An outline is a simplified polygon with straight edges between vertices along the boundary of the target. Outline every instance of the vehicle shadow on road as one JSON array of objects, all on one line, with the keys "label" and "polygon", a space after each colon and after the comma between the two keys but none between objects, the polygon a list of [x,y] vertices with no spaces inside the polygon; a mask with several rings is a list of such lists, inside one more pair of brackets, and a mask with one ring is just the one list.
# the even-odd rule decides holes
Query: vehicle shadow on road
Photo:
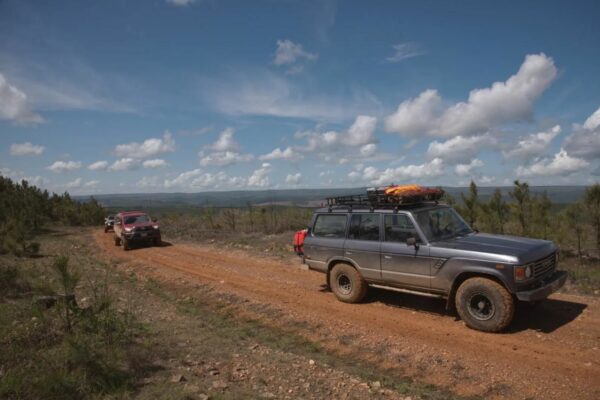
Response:
[{"label": "vehicle shadow on road", "polygon": [[[548,299],[534,306],[518,302],[513,322],[504,333],[510,334],[528,330],[533,330],[545,333],[550,333],[576,319],[587,306],[586,304],[556,299]],[[459,319],[458,315],[454,308],[446,310],[446,299],[433,298],[373,288],[369,288],[368,294],[363,303],[379,302],[389,306],[413,311],[417,313],[427,313],[440,316],[446,316],[450,318]]]},{"label": "vehicle shadow on road", "polygon": [[140,249],[145,249],[159,247],[170,247],[174,245],[170,242],[162,241],[161,244],[157,245],[135,244],[131,244],[129,250],[130,251],[134,251]]},{"label": "vehicle shadow on road", "polygon": [[507,333],[514,333],[530,329],[545,333],[550,333],[574,320],[580,315],[587,306],[586,304],[556,299],[548,299],[534,306],[523,303],[518,304],[513,322],[508,328]]}]

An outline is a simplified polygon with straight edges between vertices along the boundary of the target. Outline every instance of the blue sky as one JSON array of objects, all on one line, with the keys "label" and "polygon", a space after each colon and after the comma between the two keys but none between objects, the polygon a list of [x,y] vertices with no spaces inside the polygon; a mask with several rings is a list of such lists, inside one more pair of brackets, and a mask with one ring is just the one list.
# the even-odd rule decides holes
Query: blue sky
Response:
[{"label": "blue sky", "polygon": [[600,177],[600,26],[598,1],[417,2],[164,0],[144,1],[69,1],[55,2],[3,0],[0,5],[0,173],[15,179],[25,178],[49,190],[79,194],[314,187],[343,187],[413,182],[429,185],[465,185],[472,179],[484,186],[506,185],[519,178],[534,184],[592,184]]}]

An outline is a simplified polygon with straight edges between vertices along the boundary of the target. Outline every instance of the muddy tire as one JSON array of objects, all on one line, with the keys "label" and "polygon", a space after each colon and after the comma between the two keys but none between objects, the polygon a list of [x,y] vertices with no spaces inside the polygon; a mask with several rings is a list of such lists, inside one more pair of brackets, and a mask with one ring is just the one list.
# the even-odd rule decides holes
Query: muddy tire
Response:
[{"label": "muddy tire", "polygon": [[515,309],[515,302],[511,294],[500,284],[493,280],[485,278],[471,278],[462,283],[457,292],[455,300],[458,313],[467,326],[473,329],[488,332],[499,332],[506,328],[511,322],[513,318]]},{"label": "muddy tire", "polygon": [[120,246],[121,244],[121,239],[119,237],[115,236],[114,238],[114,242],[115,246]]},{"label": "muddy tire", "polygon": [[160,247],[162,245],[162,241],[161,238],[155,238],[152,243],[154,247]]},{"label": "muddy tire", "polygon": [[130,250],[130,245],[129,241],[125,238],[122,239],[123,246],[123,250],[126,251]]},{"label": "muddy tire", "polygon": [[348,303],[358,303],[365,297],[368,286],[366,282],[357,270],[353,267],[347,264],[336,264],[330,272],[330,277],[329,281],[331,289],[340,301]]}]

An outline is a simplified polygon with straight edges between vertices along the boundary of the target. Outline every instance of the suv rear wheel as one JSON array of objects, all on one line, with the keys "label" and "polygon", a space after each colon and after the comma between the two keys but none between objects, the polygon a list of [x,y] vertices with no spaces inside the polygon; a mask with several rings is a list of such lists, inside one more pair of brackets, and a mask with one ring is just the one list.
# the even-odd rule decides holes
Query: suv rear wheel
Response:
[{"label": "suv rear wheel", "polygon": [[497,332],[506,328],[513,319],[515,306],[513,297],[502,285],[495,281],[490,279],[478,277],[469,279],[462,283],[456,294],[456,308],[461,318],[470,328],[488,332]]},{"label": "suv rear wheel", "polygon": [[330,273],[329,282],[332,290],[338,299],[343,302],[352,303],[360,302],[365,296],[367,291],[368,285],[357,270],[353,267],[347,264],[340,263],[334,266]]}]

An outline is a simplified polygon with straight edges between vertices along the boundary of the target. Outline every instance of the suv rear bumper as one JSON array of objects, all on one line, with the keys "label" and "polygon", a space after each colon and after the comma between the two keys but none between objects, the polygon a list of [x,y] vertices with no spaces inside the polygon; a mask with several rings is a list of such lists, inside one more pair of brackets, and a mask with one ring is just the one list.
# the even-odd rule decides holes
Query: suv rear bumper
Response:
[{"label": "suv rear bumper", "polygon": [[526,291],[521,291],[516,293],[517,299],[523,301],[532,302],[541,300],[545,299],[553,293],[559,289],[565,284],[567,277],[567,271],[557,271],[542,282],[542,286],[538,287],[538,288]]}]

